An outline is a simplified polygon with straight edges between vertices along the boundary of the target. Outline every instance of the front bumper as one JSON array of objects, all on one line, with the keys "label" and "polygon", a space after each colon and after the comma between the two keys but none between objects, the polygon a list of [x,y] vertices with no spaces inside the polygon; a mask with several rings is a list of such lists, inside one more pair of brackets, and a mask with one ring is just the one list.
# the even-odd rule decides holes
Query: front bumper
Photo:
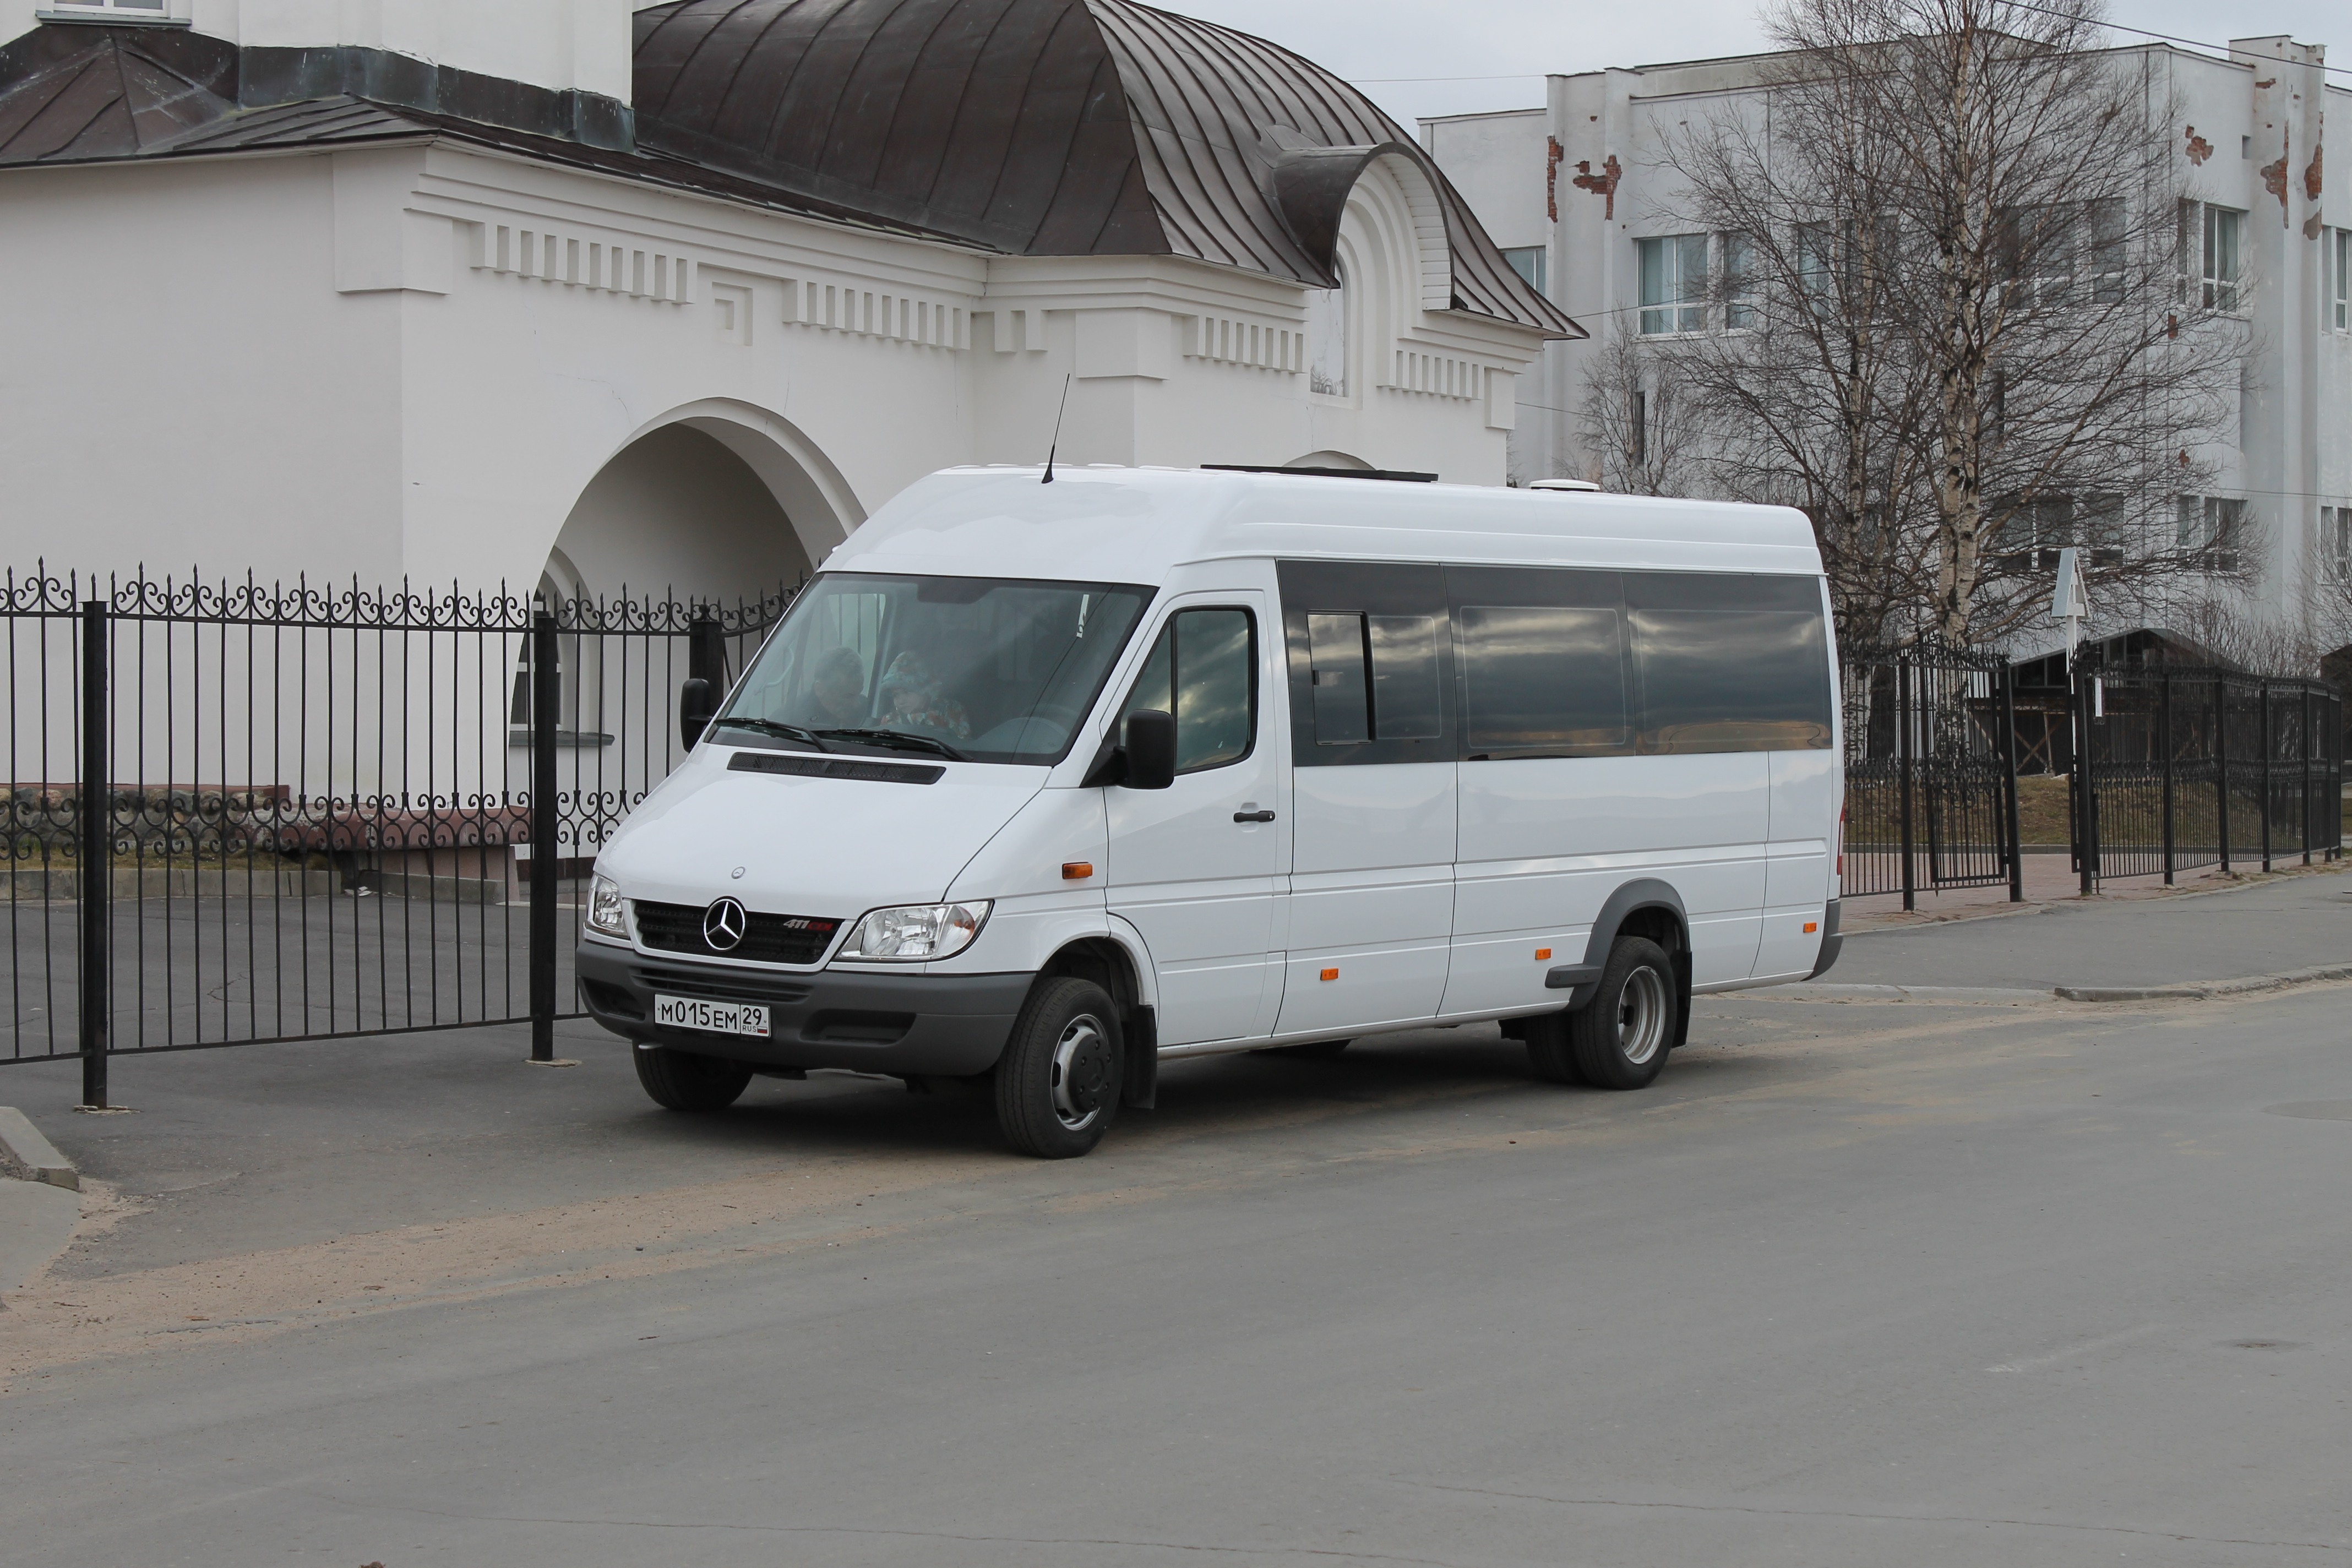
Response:
[{"label": "front bumper", "polygon": [[[765,1067],[843,1068],[882,1074],[961,1076],[983,1073],[995,1064],[1035,976],[1027,973],[943,975],[823,972],[775,973],[648,956],[603,942],[583,940],[576,952],[576,972],[588,1013],[604,1027],[632,1040]],[[655,994],[763,1005],[770,1009],[771,1037],[765,1039],[663,1027],[653,1023]]]}]

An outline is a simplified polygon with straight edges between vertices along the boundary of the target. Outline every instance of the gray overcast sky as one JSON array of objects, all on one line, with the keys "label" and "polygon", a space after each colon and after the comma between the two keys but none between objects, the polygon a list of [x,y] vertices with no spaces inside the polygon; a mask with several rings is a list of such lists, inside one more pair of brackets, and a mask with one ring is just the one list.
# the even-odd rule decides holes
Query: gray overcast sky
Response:
[{"label": "gray overcast sky", "polygon": [[[1151,0],[1163,7],[1265,37],[1366,86],[1365,90],[1410,128],[1415,116],[1539,106],[1542,74],[1744,53],[1760,45],[1755,0],[1643,0],[1623,10],[1613,5],[1564,5],[1556,0]],[[2352,66],[2352,36],[2337,38],[2336,23],[2351,14],[2336,0],[2257,0],[2242,10],[2179,0],[2121,0],[2110,12],[2113,21],[2220,44],[2228,37],[2290,34],[2302,42],[2345,45],[2331,63]],[[1368,79],[1494,76],[1517,70],[1531,72],[1524,79],[1380,83]]]}]

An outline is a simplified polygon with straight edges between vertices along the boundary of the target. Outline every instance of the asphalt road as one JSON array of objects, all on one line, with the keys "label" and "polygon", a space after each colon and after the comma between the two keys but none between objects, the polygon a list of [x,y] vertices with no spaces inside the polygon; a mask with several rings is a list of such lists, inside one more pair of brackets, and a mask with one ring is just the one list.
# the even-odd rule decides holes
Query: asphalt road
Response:
[{"label": "asphalt road", "polygon": [[1629,1097],[1533,1084],[1512,1047],[1479,1030],[1391,1037],[1330,1065],[1249,1057],[1171,1068],[1161,1101],[1084,1162],[1045,1165],[998,1152],[985,1107],[845,1078],[757,1086],[745,1109],[706,1123],[651,1111],[614,1047],[571,1036],[580,1069],[526,1068],[511,1033],[233,1051],[118,1065],[130,1116],[86,1120],[36,1106],[58,1068],[10,1068],[9,1089],[123,1204],[0,1320],[0,1563],[34,1564],[923,1564],[1396,1563],[2215,1564],[2342,1562],[2352,1542],[2344,1444],[2352,1384],[2352,1066],[2340,984],[2226,1002],[2109,1006],[1717,1001],[1655,1088]]}]

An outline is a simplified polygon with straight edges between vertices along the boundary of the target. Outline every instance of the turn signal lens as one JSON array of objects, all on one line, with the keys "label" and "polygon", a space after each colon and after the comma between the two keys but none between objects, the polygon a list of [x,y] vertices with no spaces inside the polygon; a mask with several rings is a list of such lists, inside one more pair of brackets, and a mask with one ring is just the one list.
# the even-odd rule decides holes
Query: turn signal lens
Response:
[{"label": "turn signal lens", "polygon": [[1061,875],[1064,879],[1087,879],[1093,876],[1094,868],[1089,862],[1066,862],[1061,866]]},{"label": "turn signal lens", "polygon": [[862,917],[836,958],[844,960],[908,962],[945,958],[970,946],[987,917],[992,902],[983,900],[966,903],[888,908],[873,910]]},{"label": "turn signal lens", "polygon": [[1803,927],[1803,933],[1808,934],[1813,933],[1819,930],[1819,921],[1806,921]]},{"label": "turn signal lens", "polygon": [[1328,982],[1336,980],[1339,976],[1339,972],[1337,967],[1321,969],[1319,979]]},{"label": "turn signal lens", "polygon": [[588,929],[600,934],[625,940],[627,935],[624,900],[616,884],[607,878],[597,876],[593,879],[585,923]]},{"label": "turn signal lens", "polygon": [[1547,947],[1535,950],[1535,961],[1543,962],[1550,960],[1553,954],[1553,949]]}]

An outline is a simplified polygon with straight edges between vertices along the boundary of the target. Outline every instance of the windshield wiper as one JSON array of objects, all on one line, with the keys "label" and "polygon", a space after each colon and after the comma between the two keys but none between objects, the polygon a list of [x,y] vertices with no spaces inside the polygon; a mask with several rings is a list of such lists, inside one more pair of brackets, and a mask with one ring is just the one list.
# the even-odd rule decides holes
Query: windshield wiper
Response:
[{"label": "windshield wiper", "polygon": [[966,754],[945,742],[922,734],[887,729],[830,728],[821,731],[822,735],[855,740],[882,746],[920,750],[960,761],[971,760]]},{"label": "windshield wiper", "polygon": [[799,727],[760,719],[741,717],[728,717],[713,721],[711,728],[740,728],[806,744],[820,752],[830,751],[815,732]]}]

